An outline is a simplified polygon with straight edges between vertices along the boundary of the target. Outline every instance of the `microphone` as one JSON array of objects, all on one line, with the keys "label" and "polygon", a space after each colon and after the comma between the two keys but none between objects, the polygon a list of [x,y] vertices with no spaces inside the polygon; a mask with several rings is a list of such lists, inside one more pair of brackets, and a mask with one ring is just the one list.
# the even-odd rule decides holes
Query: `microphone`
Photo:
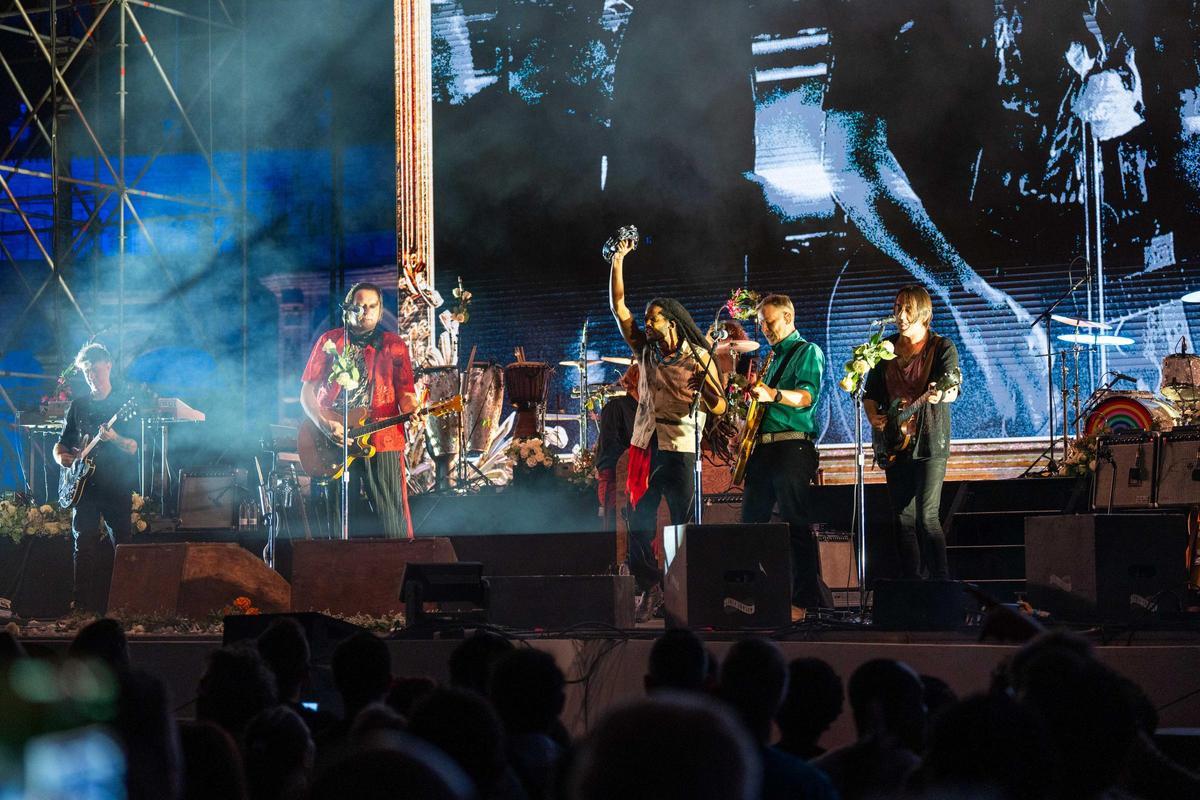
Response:
[{"label": "microphone", "polygon": [[1133,377],[1126,374],[1113,371],[1109,373],[1115,380],[1123,380],[1131,383],[1135,385],[1137,384],[1137,379]]},{"label": "microphone", "polygon": [[717,342],[726,340],[730,337],[730,332],[722,326],[713,331],[711,335],[712,341]]},{"label": "microphone", "polygon": [[896,324],[897,319],[895,315],[889,315],[889,316],[875,320],[870,323],[871,327],[878,326],[884,326]]}]

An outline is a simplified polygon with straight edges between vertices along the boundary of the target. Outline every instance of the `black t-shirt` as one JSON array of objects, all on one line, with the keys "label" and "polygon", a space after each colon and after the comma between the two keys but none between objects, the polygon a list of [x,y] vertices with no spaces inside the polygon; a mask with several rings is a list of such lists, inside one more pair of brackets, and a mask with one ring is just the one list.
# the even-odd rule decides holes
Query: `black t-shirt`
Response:
[{"label": "black t-shirt", "polygon": [[597,469],[613,469],[622,455],[630,446],[637,406],[637,401],[629,395],[612,398],[602,409],[599,424],[599,440],[595,465]]},{"label": "black t-shirt", "polygon": [[[97,401],[88,396],[83,396],[73,399],[69,407],[58,443],[70,449],[83,449],[85,440],[95,437],[100,426],[108,421],[129,397],[128,393],[115,386],[104,400]],[[111,442],[101,442],[95,446],[90,455],[97,467],[89,482],[110,489],[120,489],[132,491],[137,484],[138,458],[134,455],[130,455]],[[138,440],[138,427],[136,421],[128,419],[118,419],[113,427],[117,433],[124,437]]]},{"label": "black t-shirt", "polygon": [[[912,451],[912,458],[947,458],[950,450],[951,424],[951,403],[928,404],[917,413],[916,436]],[[934,348],[928,382],[935,382],[960,367],[956,346],[948,339],[931,332],[929,345]],[[892,399],[888,391],[885,372],[888,362],[883,361],[868,373],[864,397],[875,402],[881,411],[886,411]],[[894,334],[886,339],[895,344],[900,335]]]}]

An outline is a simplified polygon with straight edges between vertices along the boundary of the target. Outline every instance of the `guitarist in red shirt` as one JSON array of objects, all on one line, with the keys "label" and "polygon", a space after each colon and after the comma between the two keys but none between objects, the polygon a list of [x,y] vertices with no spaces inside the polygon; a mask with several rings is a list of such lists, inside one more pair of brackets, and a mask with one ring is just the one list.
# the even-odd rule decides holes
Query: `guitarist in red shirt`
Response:
[{"label": "guitarist in red shirt", "polygon": [[[413,371],[407,346],[398,335],[378,327],[382,312],[382,291],[376,284],[362,282],[352,286],[345,298],[348,320],[350,357],[358,364],[359,381],[347,389],[330,378],[335,355],[329,352],[328,343],[339,353],[345,352],[342,327],[324,332],[314,345],[302,377],[301,404],[306,415],[331,440],[340,445],[343,437],[340,404],[348,399],[351,409],[369,408],[368,421],[376,421],[417,410]],[[351,516],[360,517],[365,513],[375,518],[374,529],[363,533],[398,538],[407,535],[403,506],[402,461],[405,448],[404,428],[398,425],[375,432],[370,439],[376,453],[369,457],[355,459],[350,468]],[[364,493],[368,504],[365,509],[359,499]]]},{"label": "guitarist in red shirt", "polygon": [[[105,424],[114,416],[124,397],[114,391],[111,375],[113,364],[112,356],[102,344],[86,345],[75,358],[75,365],[82,373],[90,390],[89,396],[75,398],[68,409],[62,431],[54,449],[54,459],[63,468],[71,468],[89,438],[98,436],[101,440],[92,452],[95,468],[72,512],[72,528],[74,540],[74,610],[105,613],[111,576],[111,558],[102,558],[101,548],[132,543],[132,494],[137,482],[137,439],[118,429],[121,422],[109,427]],[[105,536],[110,542],[101,544]]]},{"label": "guitarist in red shirt", "polygon": [[[940,523],[940,499],[947,465],[951,432],[950,404],[958,398],[960,378],[957,347],[928,328],[932,317],[932,299],[924,287],[910,284],[898,292],[893,307],[898,333],[886,339],[892,342],[897,358],[882,362],[868,374],[863,406],[877,438],[893,431],[896,413],[908,405],[920,403],[922,407],[906,423],[909,436],[891,437],[899,440],[890,453],[881,454],[881,447],[876,448],[876,462],[884,469],[892,508],[899,521],[898,544],[903,579],[916,579],[921,577],[923,563],[928,579],[948,580],[945,538]],[[889,411],[893,418],[893,429],[889,431]]]}]

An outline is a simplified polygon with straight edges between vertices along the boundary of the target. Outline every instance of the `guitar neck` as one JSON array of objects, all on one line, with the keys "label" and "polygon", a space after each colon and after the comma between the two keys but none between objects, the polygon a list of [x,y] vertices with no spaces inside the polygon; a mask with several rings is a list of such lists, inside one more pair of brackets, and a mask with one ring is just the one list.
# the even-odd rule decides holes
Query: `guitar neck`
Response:
[{"label": "guitar neck", "polygon": [[104,428],[111,428],[121,414],[120,410],[113,414],[86,446],[77,458],[82,459],[86,458],[90,453],[102,440],[100,437],[100,431]]},{"label": "guitar neck", "polygon": [[350,432],[350,438],[356,438],[371,434],[380,430],[400,424],[408,420],[413,414],[410,412],[391,417],[375,422],[354,428]]}]

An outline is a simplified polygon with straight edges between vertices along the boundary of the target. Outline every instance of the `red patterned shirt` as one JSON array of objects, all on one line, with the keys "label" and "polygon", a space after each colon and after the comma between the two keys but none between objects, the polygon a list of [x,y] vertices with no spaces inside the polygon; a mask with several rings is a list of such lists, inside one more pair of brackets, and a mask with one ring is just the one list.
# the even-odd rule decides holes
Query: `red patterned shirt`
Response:
[{"label": "red patterned shirt", "polygon": [[[364,380],[370,381],[371,396],[369,420],[377,421],[400,414],[399,398],[415,392],[413,371],[407,346],[397,334],[389,332],[384,333],[362,349],[365,366]],[[332,341],[341,352],[344,330],[339,327],[326,332],[315,342],[301,380],[317,384],[317,397],[321,409],[332,409],[341,391],[341,386],[328,381],[333,356],[323,350],[326,341]],[[378,451],[399,451],[406,447],[403,426],[395,426],[376,432],[370,440]]]}]

